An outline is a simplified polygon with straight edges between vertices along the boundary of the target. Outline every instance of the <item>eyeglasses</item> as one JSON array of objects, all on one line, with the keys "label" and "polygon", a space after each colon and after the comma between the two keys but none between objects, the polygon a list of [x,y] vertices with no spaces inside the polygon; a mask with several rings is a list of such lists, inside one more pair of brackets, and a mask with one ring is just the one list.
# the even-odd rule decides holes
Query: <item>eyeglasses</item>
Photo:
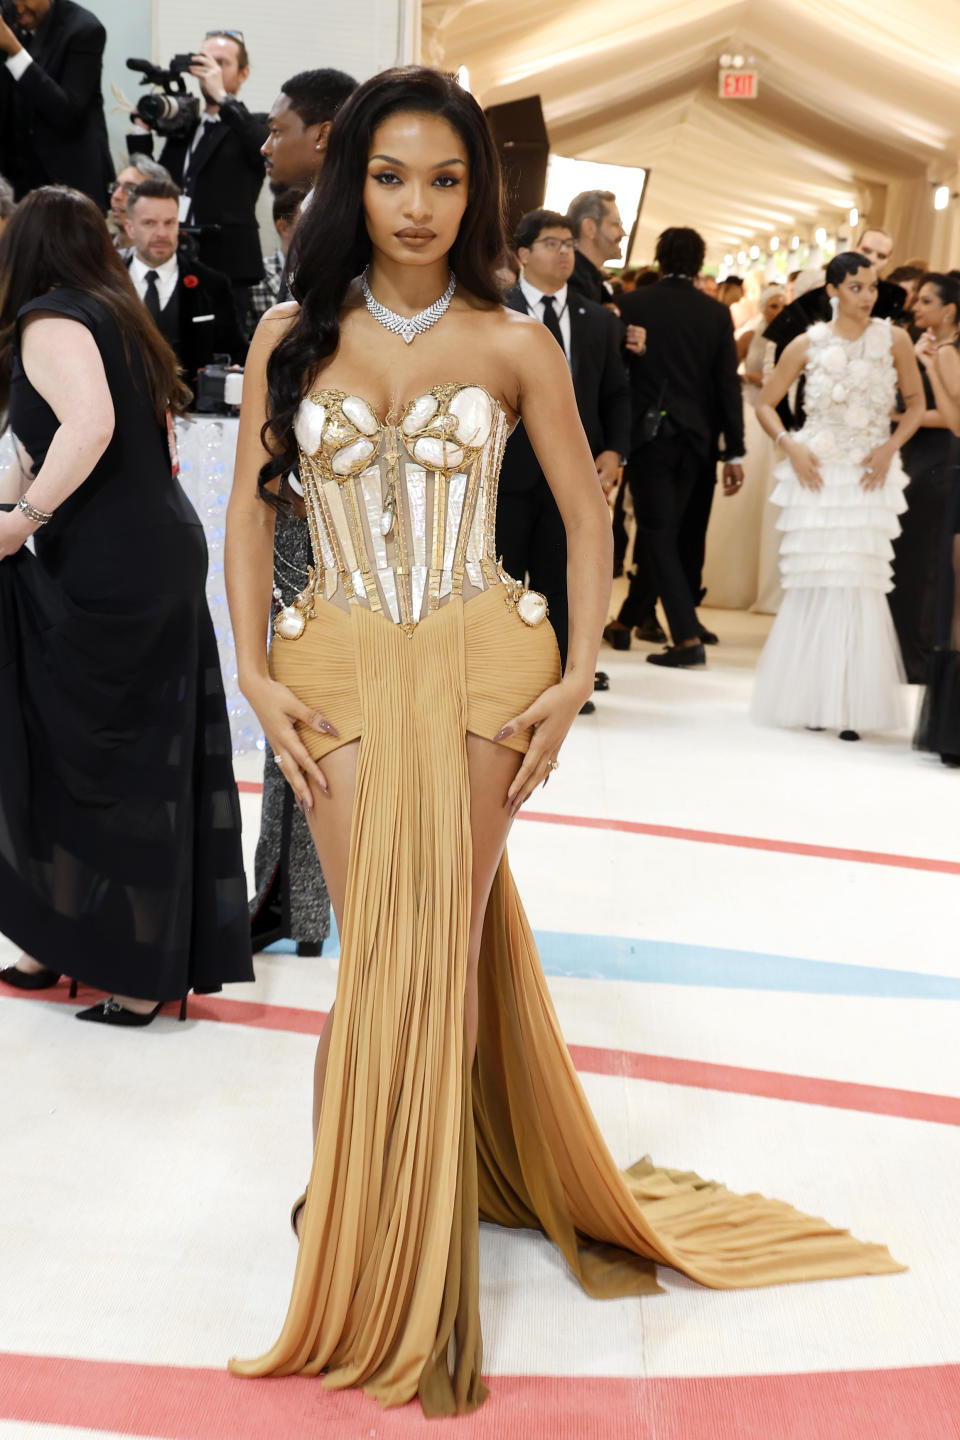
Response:
[{"label": "eyeglasses", "polygon": [[535,240],[533,243],[542,245],[545,248],[552,252],[567,251],[573,252],[575,249],[575,241],[572,239],[561,240],[551,237]]},{"label": "eyeglasses", "polygon": [[235,29],[227,29],[213,29],[205,32],[205,38],[211,38],[226,37],[234,39],[241,43],[245,43],[243,31]]},{"label": "eyeglasses", "polygon": [[119,191],[128,195],[136,186],[128,182],[122,182],[118,180],[107,186],[107,197],[110,198]]}]

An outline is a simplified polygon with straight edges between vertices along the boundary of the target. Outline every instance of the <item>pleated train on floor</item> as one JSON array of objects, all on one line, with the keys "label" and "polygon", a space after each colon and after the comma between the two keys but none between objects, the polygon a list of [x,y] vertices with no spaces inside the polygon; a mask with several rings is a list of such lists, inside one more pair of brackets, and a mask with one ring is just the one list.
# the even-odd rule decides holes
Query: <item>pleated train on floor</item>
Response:
[{"label": "pleated train on floor", "polygon": [[760,1195],[738,1196],[691,1173],[656,1168],[646,1160],[621,1173],[603,1141],[564,1043],[532,936],[504,857],[486,913],[479,973],[479,1040],[471,1073],[464,1045],[464,996],[470,923],[471,857],[466,732],[491,735],[557,676],[556,647],[548,627],[524,627],[497,586],[466,605],[454,597],[411,634],[357,606],[349,615],[327,604],[302,641],[274,655],[274,673],[303,697],[309,676],[341,738],[308,737],[315,755],[360,736],[339,975],[326,1083],[289,1312],[277,1343],[259,1360],[230,1362],[240,1376],[323,1374],[326,1387],[360,1386],[387,1407],[419,1397],[428,1416],[469,1412],[485,1399],[479,1314],[478,1221],[541,1229],[557,1244],[586,1292],[599,1297],[657,1292],[655,1265],[663,1262],[712,1287],[723,1288],[899,1271],[886,1250]]}]

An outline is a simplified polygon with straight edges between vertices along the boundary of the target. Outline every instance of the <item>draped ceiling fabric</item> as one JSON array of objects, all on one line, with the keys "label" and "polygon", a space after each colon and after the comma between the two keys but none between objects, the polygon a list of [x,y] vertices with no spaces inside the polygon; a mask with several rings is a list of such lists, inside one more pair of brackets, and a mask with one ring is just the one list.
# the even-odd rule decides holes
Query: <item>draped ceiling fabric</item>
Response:
[{"label": "draped ceiling fabric", "polygon": [[[631,0],[422,0],[423,60],[446,68],[469,67],[471,89],[484,106],[540,94],[553,150],[580,158],[651,169],[634,258],[649,258],[656,233],[669,224],[695,223],[708,240],[712,256],[797,232],[807,241],[818,224],[843,234],[851,206],[895,235],[895,258],[923,255],[937,265],[960,263],[960,198],[940,215],[932,207],[932,183],[960,190],[960,0]],[[759,98],[753,101],[720,100],[717,93],[718,56],[728,51],[754,57],[759,74]]]}]

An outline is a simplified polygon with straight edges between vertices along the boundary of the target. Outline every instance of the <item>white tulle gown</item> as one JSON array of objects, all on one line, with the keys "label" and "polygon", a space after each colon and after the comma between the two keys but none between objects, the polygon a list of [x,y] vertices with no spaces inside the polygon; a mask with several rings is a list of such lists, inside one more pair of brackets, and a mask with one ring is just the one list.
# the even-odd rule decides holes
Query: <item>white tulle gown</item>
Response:
[{"label": "white tulle gown", "polygon": [[873,319],[858,340],[843,339],[828,322],[810,328],[805,403],[807,419],[795,438],[817,455],[824,486],[819,492],[802,488],[788,459],[778,465],[771,502],[780,508],[780,566],[784,598],[758,664],[751,714],[758,723],[782,727],[803,726],[862,732],[896,729],[905,722],[902,661],[886,597],[891,587],[892,541],[899,532],[907,478],[897,454],[890,466],[883,486],[869,493],[862,485],[864,457],[889,437],[897,385],[889,321]]}]

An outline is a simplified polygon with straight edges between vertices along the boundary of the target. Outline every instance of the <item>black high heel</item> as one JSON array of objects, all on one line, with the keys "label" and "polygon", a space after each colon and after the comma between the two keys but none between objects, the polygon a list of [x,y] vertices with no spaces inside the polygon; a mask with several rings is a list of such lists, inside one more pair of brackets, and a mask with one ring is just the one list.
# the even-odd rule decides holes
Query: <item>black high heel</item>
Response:
[{"label": "black high heel", "polygon": [[92,1022],[121,1027],[144,1027],[150,1024],[167,1002],[158,1002],[151,1011],[142,1014],[128,1010],[113,997],[109,998],[87,1009],[77,1012],[75,1018]]},{"label": "black high heel", "polygon": [[[112,996],[104,1001],[77,1013],[75,1018],[92,1022],[124,1027],[144,1027],[150,1024],[167,1002],[158,1002],[152,1010],[143,1014],[128,1010]],[[187,997],[185,993],[180,1002],[179,1021],[185,1021],[187,1017]]]},{"label": "black high heel", "polygon": [[25,991],[36,991],[53,987],[57,985],[61,977],[60,972],[53,971],[45,967],[37,972],[28,972],[20,970],[14,964],[0,971],[0,980],[13,988]]}]

